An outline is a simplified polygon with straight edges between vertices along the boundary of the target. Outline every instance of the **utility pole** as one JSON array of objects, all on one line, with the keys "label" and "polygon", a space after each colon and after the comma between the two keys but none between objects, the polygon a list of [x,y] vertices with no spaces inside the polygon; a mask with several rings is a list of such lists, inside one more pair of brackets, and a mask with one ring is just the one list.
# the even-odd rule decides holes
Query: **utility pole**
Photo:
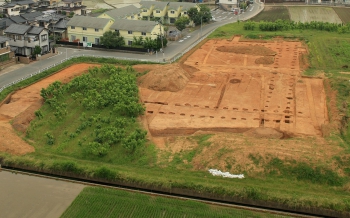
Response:
[{"label": "utility pole", "polygon": [[164,50],[163,39],[163,35],[161,29],[160,21],[158,21],[158,23],[160,31],[160,38],[162,47],[163,61],[164,62],[165,62],[165,58],[164,55],[165,57]]},{"label": "utility pole", "polygon": [[204,15],[201,15],[201,38],[202,36],[202,16]]}]

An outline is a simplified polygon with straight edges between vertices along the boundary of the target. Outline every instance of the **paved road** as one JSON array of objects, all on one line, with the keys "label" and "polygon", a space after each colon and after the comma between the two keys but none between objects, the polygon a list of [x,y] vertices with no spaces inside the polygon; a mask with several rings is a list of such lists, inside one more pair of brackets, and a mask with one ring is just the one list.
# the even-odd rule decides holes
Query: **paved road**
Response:
[{"label": "paved road", "polygon": [[237,19],[241,20],[245,20],[256,15],[263,7],[263,4],[256,3],[244,13],[240,15],[235,15],[231,12],[225,12],[220,10],[212,11],[213,15],[217,21],[203,26],[197,30],[189,33],[180,40],[174,42],[170,42],[164,50],[164,55],[161,53],[157,55],[137,54],[118,52],[114,52],[90,50],[84,48],[80,49],[63,48],[63,47],[58,48],[59,54],[53,57],[44,60],[40,60],[32,63],[23,68],[19,69],[0,75],[0,88],[6,85],[38,71],[42,69],[50,66],[63,60],[67,57],[74,55],[92,55],[109,56],[123,58],[142,59],[152,61],[161,61],[164,59],[168,60],[180,54],[197,41],[202,36],[204,36],[213,30],[223,25],[237,21]]},{"label": "paved road", "polygon": [[60,217],[62,214],[68,207],[85,186],[78,184],[60,181],[38,177],[12,173],[4,171],[0,172],[0,179],[1,183],[0,188],[0,217],[9,218],[18,218],[22,217],[31,218],[53,218]]}]

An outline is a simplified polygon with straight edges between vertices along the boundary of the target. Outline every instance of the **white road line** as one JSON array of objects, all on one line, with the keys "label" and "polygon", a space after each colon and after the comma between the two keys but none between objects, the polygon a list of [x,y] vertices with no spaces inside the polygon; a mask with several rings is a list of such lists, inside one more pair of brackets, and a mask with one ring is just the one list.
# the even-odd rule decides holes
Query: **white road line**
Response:
[{"label": "white road line", "polygon": [[185,40],[179,40],[179,42],[183,42]]},{"label": "white road line", "polygon": [[253,5],[252,8],[248,11],[252,11],[254,7]]}]

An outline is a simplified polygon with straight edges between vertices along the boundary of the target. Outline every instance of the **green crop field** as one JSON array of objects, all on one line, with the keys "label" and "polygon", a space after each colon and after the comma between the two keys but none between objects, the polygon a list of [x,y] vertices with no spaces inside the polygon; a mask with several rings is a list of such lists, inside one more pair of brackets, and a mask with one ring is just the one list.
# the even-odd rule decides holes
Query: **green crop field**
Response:
[{"label": "green crop field", "polygon": [[294,6],[296,7],[289,6],[288,9],[290,15],[290,19],[293,21],[298,22],[304,22],[317,21],[333,23],[342,23],[342,21],[334,10],[330,7],[300,7]]},{"label": "green crop field", "polygon": [[158,197],[135,193],[117,190],[103,188],[87,187],[77,197],[63,214],[60,218],[82,217],[87,218],[122,217],[174,217],[194,217],[215,217],[219,218],[246,217],[256,218],[271,217],[286,217],[284,216],[261,213],[244,210],[218,206],[214,206],[189,200],[180,200],[168,198]]},{"label": "green crop field", "polygon": [[290,20],[289,13],[287,7],[283,6],[279,6],[273,7],[266,6],[263,11],[256,16],[251,19],[253,21],[258,21],[256,22],[263,21],[275,21],[279,19],[286,20]]},{"label": "green crop field", "polygon": [[334,10],[342,21],[344,23],[350,23],[350,8],[335,7],[333,8]]}]

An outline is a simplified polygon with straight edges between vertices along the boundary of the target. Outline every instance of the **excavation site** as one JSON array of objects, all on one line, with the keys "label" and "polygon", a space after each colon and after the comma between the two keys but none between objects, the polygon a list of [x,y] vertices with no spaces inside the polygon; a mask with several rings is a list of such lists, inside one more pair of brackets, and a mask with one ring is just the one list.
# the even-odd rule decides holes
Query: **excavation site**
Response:
[{"label": "excavation site", "polygon": [[153,136],[162,136],[184,134],[192,134],[198,130],[207,131],[232,132],[240,133],[249,131],[268,136],[273,135],[279,138],[300,135],[322,136],[322,126],[328,122],[326,99],[322,78],[309,78],[301,76],[303,69],[302,56],[308,52],[301,42],[277,40],[269,42],[257,41],[240,41],[240,37],[235,37],[231,40],[210,40],[206,42],[179,64],[161,65],[154,68],[147,74],[139,79],[141,100],[145,104],[148,129]]}]

